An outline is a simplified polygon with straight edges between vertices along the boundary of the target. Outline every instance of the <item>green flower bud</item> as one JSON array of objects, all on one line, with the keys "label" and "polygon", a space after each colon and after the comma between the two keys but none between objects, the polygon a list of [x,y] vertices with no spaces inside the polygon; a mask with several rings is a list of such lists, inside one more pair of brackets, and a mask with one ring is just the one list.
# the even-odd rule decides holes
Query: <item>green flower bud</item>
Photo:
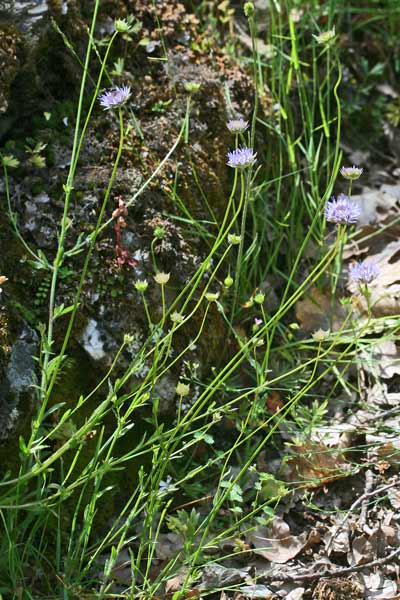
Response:
[{"label": "green flower bud", "polygon": [[251,2],[246,2],[244,5],[244,13],[247,18],[249,18],[253,17],[255,9],[254,8],[254,4]]},{"label": "green flower bud", "polygon": [[228,243],[232,245],[235,245],[240,244],[241,238],[240,236],[233,234],[229,234],[228,237]]},{"label": "green flower bud", "polygon": [[233,284],[234,282],[233,278],[229,275],[224,279],[224,285],[226,288],[230,288]]},{"label": "green flower bud", "polygon": [[194,93],[200,90],[201,84],[196,82],[188,82],[184,84],[184,86],[185,90],[189,93]]},{"label": "green flower bud", "polygon": [[143,293],[147,290],[148,286],[148,282],[145,280],[137,280],[134,285],[136,289],[138,292]]}]

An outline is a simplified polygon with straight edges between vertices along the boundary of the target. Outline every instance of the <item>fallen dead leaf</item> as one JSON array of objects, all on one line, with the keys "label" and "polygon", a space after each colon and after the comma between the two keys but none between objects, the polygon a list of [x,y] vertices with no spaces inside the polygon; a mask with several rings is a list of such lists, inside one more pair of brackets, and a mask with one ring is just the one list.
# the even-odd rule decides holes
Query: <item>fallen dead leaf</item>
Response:
[{"label": "fallen dead leaf", "polygon": [[250,538],[255,548],[254,553],[259,555],[271,562],[283,564],[295,557],[304,549],[307,544],[307,533],[303,532],[298,536],[291,535],[289,525],[279,517],[275,517],[270,525],[259,527],[251,533]]},{"label": "fallen dead leaf", "polygon": [[357,225],[385,224],[391,222],[396,217],[400,216],[400,185],[393,185],[383,184],[379,190],[373,190],[369,188],[364,188],[361,194],[352,196],[352,200],[360,206],[361,210],[361,214]]},{"label": "fallen dead leaf", "polygon": [[307,296],[296,304],[296,317],[300,324],[303,330],[311,332],[321,330],[328,331],[331,327],[335,331],[339,329],[346,317],[348,309],[336,301],[333,306],[329,294],[324,294],[316,288],[312,288]]},{"label": "fallen dead leaf", "polygon": [[291,451],[293,455],[287,460],[284,478],[288,481],[295,482],[302,487],[309,488],[315,488],[320,487],[332,481],[344,478],[352,473],[350,465],[344,458],[342,452],[334,450],[321,443],[311,442],[307,444],[291,445]]},{"label": "fallen dead leaf", "polygon": [[385,340],[381,342],[373,345],[359,354],[358,360],[363,369],[374,375],[378,379],[390,379],[395,375],[400,374],[400,354],[399,349],[393,340]]},{"label": "fallen dead leaf", "polygon": [[243,586],[238,589],[242,597],[251,600],[268,600],[273,599],[274,595],[272,591],[264,585],[260,584],[255,584],[253,585]]},{"label": "fallen dead leaf", "polygon": [[362,575],[365,584],[366,592],[365,600],[395,600],[400,597],[397,596],[398,588],[396,582],[385,578],[379,571],[378,573],[366,574]]}]

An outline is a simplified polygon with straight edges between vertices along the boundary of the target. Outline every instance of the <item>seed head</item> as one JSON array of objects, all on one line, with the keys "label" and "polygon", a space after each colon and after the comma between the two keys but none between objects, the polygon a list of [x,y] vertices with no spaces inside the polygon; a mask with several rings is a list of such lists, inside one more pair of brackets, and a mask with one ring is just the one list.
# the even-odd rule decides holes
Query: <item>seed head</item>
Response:
[{"label": "seed head", "polygon": [[209,292],[205,294],[205,298],[210,302],[217,301],[219,297],[219,293],[218,292],[214,293]]},{"label": "seed head", "polygon": [[359,284],[364,284],[366,285],[372,282],[379,274],[379,268],[374,262],[365,260],[364,261],[360,261],[351,266],[349,270],[349,274],[352,281]]},{"label": "seed head", "polygon": [[361,176],[363,172],[363,168],[358,167],[354,165],[350,167],[346,167],[342,166],[340,170],[341,175],[346,179],[349,180],[357,180]]},{"label": "seed head", "polygon": [[331,42],[335,37],[335,28],[331,29],[321,33],[317,35],[313,34],[313,36],[316,40],[318,44],[327,44]]},{"label": "seed head", "polygon": [[102,107],[106,110],[117,108],[121,106],[127,102],[131,95],[131,88],[125,85],[120,87],[115,85],[115,87],[105,91],[104,93],[99,96],[99,100]]},{"label": "seed head", "polygon": [[227,163],[229,167],[241,169],[251,166],[255,162],[256,158],[256,154],[252,148],[240,147],[227,153],[228,162]]},{"label": "seed head", "polygon": [[176,391],[177,395],[183,397],[188,395],[190,391],[190,386],[179,381],[176,387]]},{"label": "seed head", "polygon": [[346,195],[340,194],[336,200],[333,196],[326,204],[324,213],[327,221],[340,225],[349,225],[357,222],[359,217],[360,217],[361,211],[360,207],[349,199]]},{"label": "seed head", "polygon": [[159,272],[154,276],[154,280],[160,285],[164,285],[168,282],[170,278],[170,274],[169,273]]},{"label": "seed head", "polygon": [[175,311],[171,314],[170,318],[173,323],[178,323],[178,324],[183,322],[185,317],[180,313],[176,311]]},{"label": "seed head", "polygon": [[232,133],[238,134],[239,133],[244,133],[248,127],[248,122],[241,118],[236,119],[228,120],[227,125],[228,130]]}]

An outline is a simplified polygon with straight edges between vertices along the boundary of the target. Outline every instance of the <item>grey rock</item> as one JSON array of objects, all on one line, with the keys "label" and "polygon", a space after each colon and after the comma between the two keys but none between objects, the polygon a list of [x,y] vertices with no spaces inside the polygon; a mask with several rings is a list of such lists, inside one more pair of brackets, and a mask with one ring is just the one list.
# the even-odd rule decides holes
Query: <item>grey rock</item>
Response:
[{"label": "grey rock", "polygon": [[20,421],[30,415],[34,404],[35,394],[35,386],[37,382],[35,371],[35,363],[33,357],[36,353],[37,349],[37,336],[34,331],[27,327],[24,327],[20,335],[13,345],[9,359],[0,382],[0,439],[7,439],[18,429]]}]

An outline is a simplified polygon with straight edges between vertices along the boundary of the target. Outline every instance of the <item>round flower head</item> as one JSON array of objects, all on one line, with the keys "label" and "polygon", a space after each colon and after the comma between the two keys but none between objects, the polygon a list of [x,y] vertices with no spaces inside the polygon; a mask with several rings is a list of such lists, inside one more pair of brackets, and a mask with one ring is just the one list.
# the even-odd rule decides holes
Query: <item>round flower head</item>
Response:
[{"label": "round flower head", "polygon": [[227,125],[228,130],[232,133],[238,134],[239,133],[244,133],[248,127],[248,122],[241,118],[236,119],[228,120]]},{"label": "round flower head", "polygon": [[379,274],[379,268],[374,262],[365,260],[354,264],[350,267],[349,272],[350,277],[353,282],[360,284],[368,284],[372,282]]},{"label": "round flower head", "polygon": [[351,180],[356,180],[361,176],[363,172],[363,168],[358,167],[354,165],[350,167],[346,167],[342,166],[340,170],[341,175],[346,179]]},{"label": "round flower head", "polygon": [[233,168],[245,168],[251,166],[255,162],[256,158],[256,154],[252,148],[243,147],[239,147],[231,152],[228,152],[227,155],[228,160],[227,165]]},{"label": "round flower head", "polygon": [[106,91],[99,96],[99,100],[102,107],[106,110],[117,108],[121,106],[130,98],[131,94],[131,88],[125,85],[121,87],[116,86]]},{"label": "round flower head", "polygon": [[349,225],[357,222],[358,218],[360,217],[361,211],[360,207],[349,199],[346,195],[340,194],[336,200],[333,196],[326,204],[324,213],[327,221],[340,225]]}]

